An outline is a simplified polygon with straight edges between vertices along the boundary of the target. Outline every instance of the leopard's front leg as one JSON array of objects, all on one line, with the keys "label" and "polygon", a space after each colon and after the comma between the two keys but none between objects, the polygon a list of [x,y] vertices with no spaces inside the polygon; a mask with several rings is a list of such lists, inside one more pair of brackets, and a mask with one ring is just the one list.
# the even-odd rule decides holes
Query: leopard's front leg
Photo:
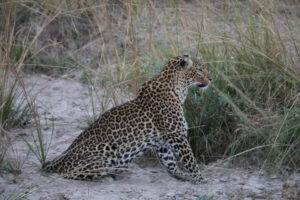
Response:
[{"label": "leopard's front leg", "polygon": [[[174,133],[170,134],[166,134],[165,137],[167,142],[172,148],[176,156],[183,165],[184,169],[187,171],[191,178],[192,182],[197,184],[198,183],[205,182],[202,180],[204,180],[198,167],[197,163],[190,146],[188,142],[187,137],[183,134]],[[176,135],[176,137],[173,136]]]},{"label": "leopard's front leg", "polygon": [[169,144],[165,143],[155,148],[156,152],[161,164],[165,167],[169,174],[170,174],[176,178],[179,179],[184,180],[188,180],[189,176],[180,169],[177,163],[177,161],[176,157],[172,148]]}]

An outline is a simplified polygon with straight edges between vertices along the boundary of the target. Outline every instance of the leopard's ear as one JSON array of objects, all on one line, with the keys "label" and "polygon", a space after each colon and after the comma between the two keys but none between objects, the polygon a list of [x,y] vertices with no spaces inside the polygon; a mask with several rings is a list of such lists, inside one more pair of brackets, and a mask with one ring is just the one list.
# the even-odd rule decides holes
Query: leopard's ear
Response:
[{"label": "leopard's ear", "polygon": [[185,53],[181,58],[182,58],[180,62],[180,66],[183,68],[188,68],[192,66],[193,64],[191,57],[189,54]]}]

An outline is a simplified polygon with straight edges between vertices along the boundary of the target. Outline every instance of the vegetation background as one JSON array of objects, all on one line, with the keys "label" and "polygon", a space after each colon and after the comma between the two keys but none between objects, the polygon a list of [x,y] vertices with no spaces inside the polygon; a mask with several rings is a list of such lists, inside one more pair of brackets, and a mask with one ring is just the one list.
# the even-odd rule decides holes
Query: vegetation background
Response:
[{"label": "vegetation background", "polygon": [[168,0],[164,1],[152,0],[17,0],[0,2],[0,163],[0,169],[16,173],[20,170],[6,156],[12,145],[10,131],[18,127],[34,127],[33,141],[24,140],[28,147],[36,156],[41,164],[45,162],[49,145],[48,138],[44,137],[40,117],[36,111],[34,99],[28,95],[28,89],[24,87],[24,77],[28,79],[28,74],[40,73],[59,78],[76,80],[90,86],[91,105],[97,105],[99,97],[98,93],[99,87],[105,93],[105,97],[101,97],[101,106],[95,106],[94,113],[86,123],[90,123],[109,107],[119,104],[133,97],[139,86],[145,81],[156,75],[167,60],[174,56],[187,52],[195,56],[201,55],[214,78],[210,88],[203,92],[192,88],[185,104],[185,112],[189,127],[189,138],[194,152],[199,161],[207,163],[220,159],[227,159],[247,166],[255,166],[279,172],[285,166],[297,171],[300,166],[300,46],[300,2],[296,0]]}]

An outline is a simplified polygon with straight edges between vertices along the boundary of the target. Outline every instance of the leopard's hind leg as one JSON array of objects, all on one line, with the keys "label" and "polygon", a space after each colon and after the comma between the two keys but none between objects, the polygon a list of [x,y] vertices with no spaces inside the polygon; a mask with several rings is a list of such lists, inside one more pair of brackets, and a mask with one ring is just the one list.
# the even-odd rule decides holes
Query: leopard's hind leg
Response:
[{"label": "leopard's hind leg", "polygon": [[90,160],[86,160],[73,169],[67,172],[62,174],[63,177],[66,178],[78,180],[89,180],[87,181],[97,180],[103,177],[108,176],[112,176],[116,173],[119,173],[122,169],[114,164],[116,163],[115,159],[104,160],[96,159],[92,159]]}]

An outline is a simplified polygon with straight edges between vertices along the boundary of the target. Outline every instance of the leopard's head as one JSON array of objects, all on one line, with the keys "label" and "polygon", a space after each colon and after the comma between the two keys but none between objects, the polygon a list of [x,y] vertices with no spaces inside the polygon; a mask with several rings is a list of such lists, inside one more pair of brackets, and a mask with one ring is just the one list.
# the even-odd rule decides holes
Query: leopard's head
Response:
[{"label": "leopard's head", "polygon": [[212,80],[212,78],[207,69],[207,67],[205,63],[199,58],[192,57],[188,54],[185,54],[182,56],[177,57],[172,60],[173,70],[175,70],[178,75],[178,81],[182,87],[188,87],[196,85],[197,87],[201,88],[205,88],[209,85]]}]

